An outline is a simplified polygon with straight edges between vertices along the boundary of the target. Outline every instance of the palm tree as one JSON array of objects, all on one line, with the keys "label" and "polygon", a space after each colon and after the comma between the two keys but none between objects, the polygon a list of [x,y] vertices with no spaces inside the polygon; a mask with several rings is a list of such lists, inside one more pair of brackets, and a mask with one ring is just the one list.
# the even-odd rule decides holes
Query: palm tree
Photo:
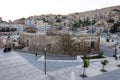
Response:
[{"label": "palm tree", "polygon": [[86,72],[86,68],[88,68],[89,64],[89,63],[88,59],[83,59],[83,74],[79,76],[81,76],[83,78],[87,77]]},{"label": "palm tree", "polygon": [[105,68],[106,64],[107,66],[108,60],[105,60],[100,63],[104,66],[103,67],[101,70],[101,71],[106,72]]}]

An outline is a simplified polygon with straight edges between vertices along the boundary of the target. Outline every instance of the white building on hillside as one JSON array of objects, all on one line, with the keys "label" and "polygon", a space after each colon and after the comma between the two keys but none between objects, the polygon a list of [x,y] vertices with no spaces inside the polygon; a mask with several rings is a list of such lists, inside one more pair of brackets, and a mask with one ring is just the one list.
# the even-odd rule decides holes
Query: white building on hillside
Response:
[{"label": "white building on hillside", "polygon": [[38,20],[37,22],[36,20],[35,26],[38,30],[38,31],[42,32],[46,32],[47,30],[51,29],[51,25],[48,25],[48,23],[44,23],[43,20]]},{"label": "white building on hillside", "polygon": [[51,25],[47,25],[49,24],[45,22],[42,20],[38,20],[33,19],[29,20],[26,20],[26,25],[28,25],[30,27],[36,28],[37,30],[41,32],[45,32],[51,28]]},{"label": "white building on hillside", "polygon": [[29,26],[29,27],[33,27],[35,22],[34,23],[34,19],[29,19],[25,21],[25,24]]},{"label": "white building on hillside", "polygon": [[23,25],[19,24],[7,24],[1,23],[0,26],[0,34],[1,36],[8,35],[19,35],[19,32],[23,31],[24,27]]},{"label": "white building on hillside", "polygon": [[2,24],[1,22],[0,27],[1,28],[7,28],[7,27],[11,29],[14,28],[16,28],[16,31],[23,31],[24,27],[23,29],[23,25],[19,24]]}]

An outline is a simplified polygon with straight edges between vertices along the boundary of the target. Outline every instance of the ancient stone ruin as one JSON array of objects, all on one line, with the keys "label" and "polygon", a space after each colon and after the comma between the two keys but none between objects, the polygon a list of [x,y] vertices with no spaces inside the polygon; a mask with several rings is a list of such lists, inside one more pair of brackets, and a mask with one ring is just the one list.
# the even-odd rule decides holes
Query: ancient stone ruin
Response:
[{"label": "ancient stone ruin", "polygon": [[36,53],[44,52],[44,48],[47,48],[47,54],[52,55],[76,55],[87,54],[91,54],[99,52],[99,39],[100,39],[98,35],[75,35],[66,33],[57,35],[52,35],[40,34],[36,33],[32,34],[24,33],[25,32],[21,33],[20,34],[20,38],[21,44],[25,44],[27,48],[28,46],[30,51],[35,53],[38,52]]}]

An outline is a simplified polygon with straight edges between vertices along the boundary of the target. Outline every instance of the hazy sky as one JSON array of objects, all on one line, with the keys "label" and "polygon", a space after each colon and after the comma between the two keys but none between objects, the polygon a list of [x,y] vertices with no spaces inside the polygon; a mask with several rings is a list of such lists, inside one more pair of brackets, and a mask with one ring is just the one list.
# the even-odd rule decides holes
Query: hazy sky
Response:
[{"label": "hazy sky", "polygon": [[3,19],[3,20],[7,20],[11,19],[12,20],[17,19],[22,17],[26,17],[35,15],[48,14],[67,14],[76,12],[80,12],[84,11],[97,9],[105,7],[113,6],[118,5],[120,5],[120,0],[0,0],[0,17],[4,18]]}]

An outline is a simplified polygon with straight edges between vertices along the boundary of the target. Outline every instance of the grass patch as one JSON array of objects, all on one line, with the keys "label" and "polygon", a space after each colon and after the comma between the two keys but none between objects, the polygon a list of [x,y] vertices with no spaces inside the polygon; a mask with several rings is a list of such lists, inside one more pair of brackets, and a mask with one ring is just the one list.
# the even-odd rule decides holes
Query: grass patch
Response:
[{"label": "grass patch", "polygon": [[104,57],[94,56],[89,56],[87,57],[80,57],[83,59],[96,59],[107,58],[103,56]]}]

